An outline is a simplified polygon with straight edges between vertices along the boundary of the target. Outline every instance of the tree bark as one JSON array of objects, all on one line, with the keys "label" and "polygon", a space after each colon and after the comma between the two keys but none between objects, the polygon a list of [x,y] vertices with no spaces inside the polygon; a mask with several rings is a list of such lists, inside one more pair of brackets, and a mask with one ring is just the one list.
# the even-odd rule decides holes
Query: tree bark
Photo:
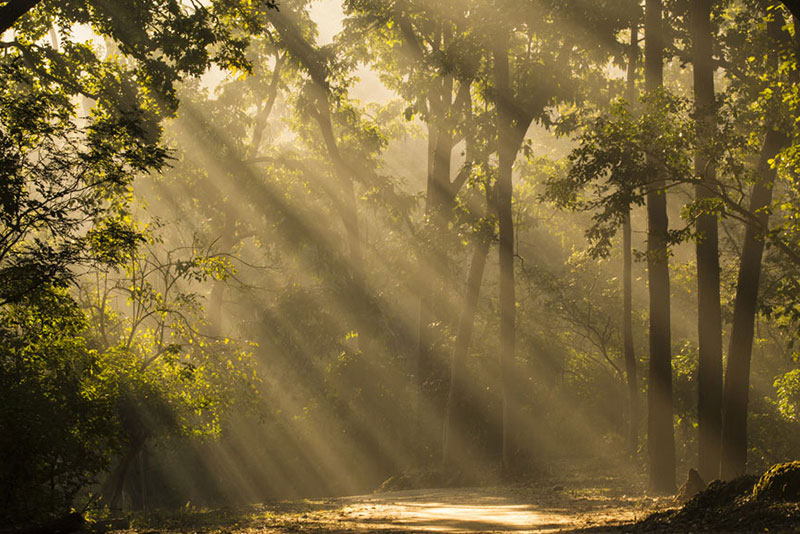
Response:
[{"label": "tree bark", "polygon": [[144,438],[134,438],[120,458],[118,463],[109,475],[103,486],[102,493],[107,505],[111,510],[118,509],[128,471],[142,448],[145,442]]},{"label": "tree bark", "polygon": [[516,444],[514,439],[516,410],[513,383],[515,376],[514,368],[515,356],[515,298],[514,275],[514,235],[512,209],[512,173],[514,161],[518,147],[514,141],[513,121],[510,107],[512,99],[510,82],[507,42],[494,53],[494,66],[495,86],[497,94],[498,164],[498,172],[496,188],[496,209],[499,225],[499,265],[500,269],[499,298],[500,320],[500,372],[502,396],[502,469],[507,473],[515,466]]},{"label": "tree bark", "polygon": [[432,159],[427,183],[426,200],[426,214],[433,219],[434,226],[439,227],[446,224],[450,217],[449,209],[452,199],[450,188],[451,163],[454,140],[449,117],[452,111],[453,75],[446,75],[442,79],[435,96],[436,102],[431,102],[431,119],[437,121],[437,126],[434,130],[435,136],[433,142]]},{"label": "tree bark", "polygon": [[[623,346],[628,394],[628,422],[627,445],[628,451],[634,455],[638,449],[639,406],[638,391],[637,365],[633,338],[632,315],[632,254],[630,208],[629,207],[622,225],[623,241]],[[631,23],[631,35],[627,74],[627,88],[628,98],[632,106],[636,99],[635,82],[639,50],[638,21]]]},{"label": "tree bark", "polygon": [[[747,457],[747,419],[750,366],[762,260],[765,236],[768,231],[769,212],[777,171],[770,162],[789,143],[789,139],[776,121],[776,115],[768,114],[766,135],[757,167],[758,180],[752,190],[749,212],[753,215],[746,228],[738,276],[733,318],[723,393],[722,418],[722,455],[720,469],[720,477],[725,480],[734,478],[745,472]],[[767,23],[767,32],[777,45],[790,45],[797,55],[798,49],[797,41],[784,29],[785,21],[779,9]],[[778,54],[774,52],[768,59],[769,67],[777,69]],[[789,74],[791,83],[797,84],[796,74]]]},{"label": "tree bark", "polygon": [[[648,434],[649,484],[652,492],[668,494],[676,491],[675,473],[675,454],[672,401],[672,381],[670,315],[670,288],[668,258],[668,223],[665,180],[663,173],[657,173],[648,185],[646,196],[648,225],[647,257],[649,286],[650,330],[649,334],[650,350],[648,400]],[[647,91],[652,92],[659,91],[663,83],[663,55],[662,10],[661,0],[647,0],[645,15],[645,79]]]},{"label": "tree bark", "polygon": [[469,408],[469,396],[464,382],[467,370],[466,361],[471,340],[484,270],[491,242],[490,236],[483,234],[476,237],[466,287],[462,311],[458,326],[456,339],[452,355],[450,384],[443,441],[443,451],[442,462],[445,473],[452,473],[459,468],[458,460],[464,457],[465,445],[468,437],[467,424],[471,415]]},{"label": "tree bark", "polygon": [[349,274],[354,290],[363,295],[363,258],[356,205],[354,179],[359,173],[357,165],[349,163],[341,154],[334,132],[330,110],[330,72],[325,59],[319,50],[304,38],[292,17],[292,13],[284,10],[270,10],[269,19],[279,34],[287,51],[301,61],[304,68],[313,82],[312,89],[316,107],[312,114],[319,127],[323,141],[334,168],[334,174],[337,179],[339,187],[330,189],[334,202],[334,206],[342,221],[345,231],[349,252]]},{"label": "tree bark", "polygon": [[[425,398],[424,387],[428,373],[428,365],[431,359],[430,348],[432,344],[433,334],[431,324],[433,320],[431,296],[433,291],[434,283],[429,273],[432,269],[433,261],[423,248],[420,254],[421,273],[419,278],[420,294],[418,314],[417,341],[414,369],[416,384],[416,397],[415,416],[418,436],[425,436]],[[425,214],[427,218],[432,207],[428,200],[432,187],[434,162],[438,136],[438,125],[434,122],[428,122],[426,196]],[[421,458],[425,456],[425,440],[421,438],[418,442],[421,448],[420,453]]]},{"label": "tree bark", "polygon": [[[722,327],[720,297],[720,276],[717,216],[707,212],[700,215],[696,223],[697,236],[696,243],[698,311],[698,338],[699,346],[698,369],[698,470],[703,480],[715,480],[719,473],[722,421]],[[712,30],[710,16],[713,0],[697,0],[692,4],[691,21],[692,53],[697,145],[694,164],[695,173],[700,182],[695,189],[696,199],[701,201],[716,198],[716,168],[711,152],[716,123],[715,117],[714,68],[712,57]]]},{"label": "tree bark", "polygon": [[757,224],[749,224],[746,228],[738,277],[733,319],[723,394],[722,453],[720,475],[723,480],[732,479],[745,473],[747,454],[747,412],[750,368],[755,319],[765,233],[768,227],[768,207],[772,200],[772,193],[777,170],[768,163],[789,142],[784,134],[771,128],[766,135],[758,166],[759,181],[754,185],[751,197],[750,210],[757,218]]},{"label": "tree bark", "polygon": [[623,235],[623,341],[625,368],[628,393],[628,419],[627,446],[629,453],[635,454],[638,449],[639,408],[637,368],[633,337],[632,320],[632,255],[631,234],[630,213],[627,213],[622,227]]},{"label": "tree bark", "polygon": [[426,384],[436,377],[437,371],[446,367],[446,357],[438,348],[442,341],[434,325],[435,321],[451,322],[443,314],[448,308],[446,291],[447,255],[440,241],[448,230],[448,223],[452,216],[452,205],[456,192],[450,189],[450,180],[454,142],[451,125],[447,119],[452,111],[453,76],[444,76],[437,84],[429,99],[428,152],[428,168],[425,199],[426,237],[421,259],[421,285],[416,362],[418,404],[416,417],[422,458],[439,452],[443,446],[438,440],[442,435],[446,409],[446,402],[442,396],[429,394]]}]

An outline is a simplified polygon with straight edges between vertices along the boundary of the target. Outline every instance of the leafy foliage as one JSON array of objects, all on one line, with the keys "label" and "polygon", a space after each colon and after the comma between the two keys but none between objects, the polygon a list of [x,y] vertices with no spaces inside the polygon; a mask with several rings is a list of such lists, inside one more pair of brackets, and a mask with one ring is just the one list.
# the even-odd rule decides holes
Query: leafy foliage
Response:
[{"label": "leafy foliage", "polygon": [[[247,391],[253,378],[245,352],[229,339],[209,341],[196,337],[201,307],[196,294],[173,287],[179,281],[198,281],[227,272],[225,262],[217,257],[178,259],[156,267],[136,250],[148,240],[132,219],[133,178],[163,171],[169,155],[161,143],[161,121],[176,110],[175,85],[186,77],[203,74],[212,63],[245,71],[250,67],[244,55],[248,35],[235,28],[240,22],[256,23],[246,5],[235,1],[188,4],[176,1],[76,2],[30,2],[25,11],[8,18],[17,4],[3,4],[4,41],[0,41],[0,201],[0,318],[2,334],[3,431],[2,514],[3,520],[26,521],[67,510],[78,491],[93,483],[115,455],[132,443],[158,436],[199,434],[212,435],[219,431],[219,415],[235,393]],[[84,314],[68,287],[86,283],[88,273],[117,291],[124,287],[108,283],[108,277],[122,266],[132,269],[126,287],[133,311],[111,310],[103,300],[100,316]],[[169,288],[156,289],[152,279],[158,275]],[[262,6],[266,11],[276,6],[267,0]],[[105,47],[98,46],[97,37],[105,39]]]},{"label": "leafy foliage", "polygon": [[[641,105],[634,111],[629,103],[623,100],[614,101],[608,112],[589,119],[579,138],[579,146],[568,156],[571,164],[567,175],[554,175],[548,180],[545,198],[565,208],[593,212],[593,224],[585,231],[594,256],[608,257],[613,238],[632,206],[643,206],[649,181],[657,172],[666,172],[673,182],[692,182],[692,177],[690,152],[694,143],[689,125],[688,104],[685,100],[662,91],[643,98]],[[674,242],[681,236],[673,235]]]},{"label": "leafy foliage", "polygon": [[0,314],[0,425],[4,429],[0,438],[0,453],[4,460],[0,468],[0,516],[5,521],[29,521],[41,514],[56,514],[69,507],[75,494],[93,481],[97,473],[107,467],[114,453],[119,450],[119,422],[113,413],[117,395],[104,365],[104,356],[86,341],[87,319],[66,291],[51,286],[4,308]]}]

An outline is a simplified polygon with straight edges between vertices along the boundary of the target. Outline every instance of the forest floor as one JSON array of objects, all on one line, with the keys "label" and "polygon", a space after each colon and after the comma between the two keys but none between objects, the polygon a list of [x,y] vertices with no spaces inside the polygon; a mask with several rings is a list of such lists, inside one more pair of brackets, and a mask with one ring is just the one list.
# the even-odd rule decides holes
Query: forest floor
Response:
[{"label": "forest floor", "polygon": [[131,530],[138,534],[166,534],[171,532],[214,534],[285,534],[304,533],[327,534],[353,534],[377,532],[385,534],[509,532],[518,533],[559,533],[584,531],[599,532],[598,527],[611,527],[643,520],[653,512],[667,510],[675,506],[671,498],[655,498],[643,496],[642,483],[632,483],[626,478],[606,475],[603,470],[572,467],[568,470],[558,470],[560,474],[537,477],[535,482],[519,482],[513,485],[461,488],[413,489],[347,497],[268,502],[240,509],[187,509],[176,511],[158,511],[134,518]]},{"label": "forest floor", "polygon": [[319,500],[286,501],[257,505],[245,510],[214,510],[175,514],[152,514],[135,529],[139,534],[157,534],[161,532],[206,532],[215,534],[306,533],[329,534],[350,534],[376,532],[388,534],[427,533],[476,533],[480,532],[549,533],[573,532],[588,528],[623,524],[645,519],[652,511],[668,509],[672,500],[629,496],[609,490],[568,490],[562,486],[538,488],[521,486],[507,487],[423,489]]},{"label": "forest floor", "polygon": [[637,534],[646,533],[800,533],[800,502],[757,501],[752,498],[753,486],[758,477],[744,477],[728,483],[717,483],[682,507],[670,497],[653,498],[643,494],[640,483],[623,482],[621,478],[583,473],[571,476],[537,478],[538,482],[492,487],[416,489],[348,497],[269,502],[238,509],[199,509],[190,507],[176,511],[158,511],[135,517],[130,529],[116,534],[347,534],[378,533],[382,534],[461,533]]}]

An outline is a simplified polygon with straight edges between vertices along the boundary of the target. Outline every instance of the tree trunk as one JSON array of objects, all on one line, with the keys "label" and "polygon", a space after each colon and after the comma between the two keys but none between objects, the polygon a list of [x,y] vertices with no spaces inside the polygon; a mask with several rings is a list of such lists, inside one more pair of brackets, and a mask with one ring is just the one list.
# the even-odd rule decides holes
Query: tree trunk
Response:
[{"label": "tree trunk", "polygon": [[123,487],[129,470],[134,461],[137,457],[144,444],[144,439],[134,439],[129,445],[116,466],[109,475],[103,485],[102,494],[108,508],[112,510],[119,508],[119,502],[122,496]]},{"label": "tree trunk", "polygon": [[[668,258],[668,223],[665,181],[663,174],[659,172],[649,183],[646,196],[647,205],[648,231],[647,253],[650,303],[650,349],[648,403],[648,435],[649,483],[652,491],[666,494],[675,492],[675,454],[672,399],[672,381],[670,319],[670,288]],[[660,0],[647,0],[645,16],[645,78],[647,91],[654,92],[661,89],[663,81],[662,5]]]},{"label": "tree trunk", "polygon": [[[722,417],[722,446],[720,476],[724,481],[745,473],[747,459],[747,418],[750,366],[762,259],[765,235],[768,230],[770,205],[777,172],[769,162],[789,143],[788,137],[779,128],[770,114],[767,118],[767,131],[757,167],[758,182],[753,186],[749,210],[753,216],[746,228],[738,276],[733,319],[723,394]],[[797,43],[784,28],[785,22],[780,10],[776,10],[767,25],[767,32],[776,44],[791,46],[797,55]],[[769,59],[770,68],[778,68],[778,53],[773,53]],[[796,75],[790,74],[791,83],[797,83]]]},{"label": "tree trunk", "polygon": [[418,402],[416,417],[423,459],[442,449],[438,440],[442,435],[446,406],[444,397],[427,390],[427,384],[432,383],[446,366],[446,357],[439,348],[442,344],[441,335],[433,325],[437,320],[450,324],[449,318],[443,316],[449,308],[446,304],[447,255],[441,241],[447,230],[452,214],[451,208],[454,194],[450,189],[451,162],[454,142],[450,127],[446,119],[452,103],[453,76],[445,76],[430,98],[430,112],[428,132],[428,167],[425,204],[427,242],[423,246],[421,262],[418,344],[416,359]]},{"label": "tree trunk", "polygon": [[450,384],[443,441],[443,452],[442,461],[445,472],[453,473],[460,467],[457,463],[459,459],[463,458],[468,437],[467,423],[472,415],[469,409],[468,391],[464,382],[466,375],[466,360],[471,339],[485,265],[491,242],[490,236],[482,234],[476,237],[466,287],[462,311],[458,326],[457,335],[452,355]]},{"label": "tree trunk", "polygon": [[349,258],[349,267],[351,282],[360,295],[364,293],[363,262],[363,255],[353,179],[353,175],[358,173],[345,160],[339,151],[338,144],[333,129],[327,93],[319,89],[318,100],[318,108],[315,117],[329,156],[331,158],[340,188],[334,199],[337,204],[337,210],[344,226],[348,244]]},{"label": "tree trunk", "polygon": [[766,135],[758,166],[759,181],[754,185],[751,198],[750,210],[755,216],[758,222],[749,224],[746,228],[738,277],[730,344],[724,387],[723,402],[722,453],[720,475],[723,480],[732,479],[745,473],[747,454],[747,413],[750,367],[755,319],[765,233],[768,227],[768,207],[772,200],[772,192],[777,170],[768,163],[787,143],[787,136],[771,128]]},{"label": "tree trunk", "polygon": [[[717,478],[719,470],[722,422],[722,327],[720,297],[720,276],[717,216],[712,213],[701,213],[696,223],[697,236],[696,244],[698,299],[698,337],[699,347],[698,370],[698,470],[703,480],[713,480]],[[713,2],[709,0],[697,0],[692,4],[691,24],[697,146],[694,164],[695,174],[700,180],[695,189],[696,197],[699,201],[716,198],[716,170],[711,151],[716,126],[712,52],[712,32],[710,14]]]},{"label": "tree trunk", "polygon": [[494,70],[497,95],[498,147],[499,158],[496,191],[496,207],[499,225],[499,265],[500,269],[499,298],[500,320],[500,373],[502,396],[502,467],[507,474],[515,465],[516,445],[514,438],[516,409],[513,382],[515,375],[514,369],[515,355],[515,298],[514,275],[514,244],[512,206],[512,173],[514,161],[518,147],[514,140],[513,121],[510,108],[512,99],[510,87],[509,64],[507,47],[503,46],[494,53]]},{"label": "tree trunk", "polygon": [[334,175],[338,183],[338,188],[332,187],[329,191],[333,198],[334,207],[341,219],[345,230],[349,255],[349,277],[353,289],[360,296],[364,294],[363,259],[355,194],[354,177],[360,175],[362,170],[358,165],[345,159],[339,149],[333,127],[330,109],[330,100],[331,94],[329,80],[330,72],[323,54],[311,43],[304,38],[294,19],[297,15],[288,10],[270,10],[269,19],[279,34],[287,51],[301,61],[304,68],[312,80],[311,90],[316,106],[312,114],[319,127],[322,138],[334,169]]},{"label": "tree trunk", "polygon": [[[429,252],[423,242],[420,248],[420,273],[418,283],[420,290],[417,332],[417,345],[414,363],[415,397],[414,414],[418,448],[417,454],[420,461],[425,461],[428,455],[427,432],[426,398],[425,389],[426,378],[429,374],[428,367],[431,357],[432,341],[434,337],[431,324],[433,320],[432,305],[432,298],[434,282],[429,274],[433,269]],[[434,159],[438,136],[438,127],[434,120],[428,123],[427,155],[426,202],[425,211],[426,217],[431,207],[427,199],[432,189]]]},{"label": "tree trunk", "polygon": [[[623,240],[623,344],[628,394],[628,420],[627,445],[628,451],[634,455],[638,449],[639,406],[638,391],[637,365],[634,347],[632,321],[632,254],[630,208],[629,207],[622,226]],[[627,88],[628,98],[632,106],[636,99],[635,82],[639,50],[638,22],[631,23],[631,36],[627,74]]]},{"label": "tree trunk", "polygon": [[631,234],[630,213],[628,213],[623,223],[623,334],[624,356],[628,394],[628,405],[629,411],[627,439],[627,447],[630,454],[635,454],[638,448],[639,403],[638,394],[637,364],[634,347],[632,327],[632,255]]},{"label": "tree trunk", "polygon": [[453,126],[448,118],[452,111],[453,75],[446,75],[442,79],[435,96],[436,102],[431,102],[431,120],[437,121],[437,126],[433,130],[435,136],[431,153],[432,160],[429,167],[430,171],[427,182],[426,201],[426,215],[431,218],[435,228],[440,228],[445,225],[450,218],[450,206],[452,199],[450,188],[451,162],[454,143],[452,131]]}]

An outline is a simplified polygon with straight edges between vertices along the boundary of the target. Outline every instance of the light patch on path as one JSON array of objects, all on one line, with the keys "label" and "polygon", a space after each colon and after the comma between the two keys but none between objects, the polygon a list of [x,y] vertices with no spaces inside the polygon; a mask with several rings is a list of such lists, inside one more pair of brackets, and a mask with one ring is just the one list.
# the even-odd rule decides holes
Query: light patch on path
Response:
[{"label": "light patch on path", "polygon": [[[652,501],[645,502],[624,497],[581,497],[560,491],[527,489],[510,491],[494,489],[417,490],[346,498],[342,499],[344,506],[338,510],[336,532],[421,532],[471,533],[482,532],[545,533],[566,532],[577,529],[614,524],[640,519],[649,513],[656,503]],[[306,517],[313,522],[314,512]],[[325,514],[317,518],[325,523]]]}]

